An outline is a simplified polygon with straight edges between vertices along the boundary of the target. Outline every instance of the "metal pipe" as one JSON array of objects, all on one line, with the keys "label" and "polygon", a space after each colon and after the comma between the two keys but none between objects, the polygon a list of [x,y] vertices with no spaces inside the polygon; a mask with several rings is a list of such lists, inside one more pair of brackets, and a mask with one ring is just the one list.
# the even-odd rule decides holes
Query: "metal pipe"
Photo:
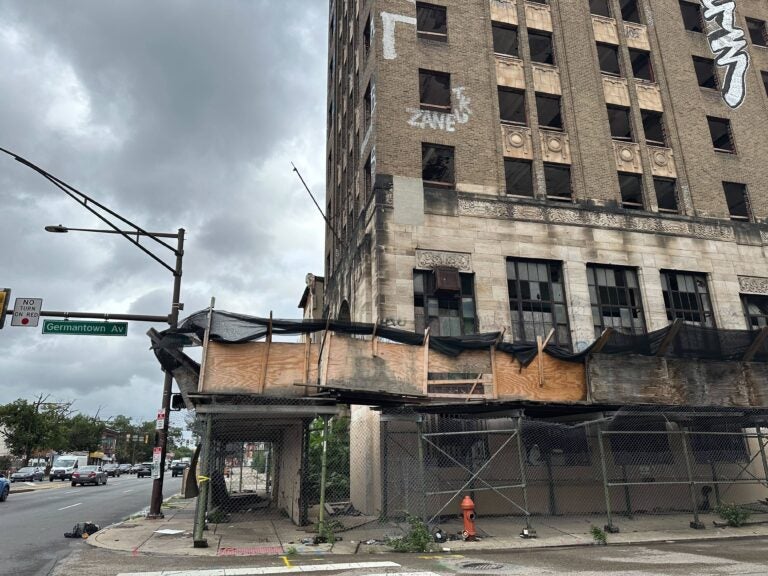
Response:
[{"label": "metal pipe", "polygon": [[597,432],[597,437],[599,449],[604,488],[604,494],[606,507],[607,523],[607,528],[610,532],[616,530],[612,522],[612,518],[608,477],[603,438],[603,431],[599,426]]},{"label": "metal pipe", "polygon": [[420,509],[420,517],[424,522],[426,519],[426,486],[425,463],[424,438],[423,427],[424,429],[423,419],[420,418],[417,422],[418,440],[418,451],[419,481],[419,490],[422,495]]},{"label": "metal pipe", "polygon": [[524,447],[522,441],[522,433],[523,421],[522,416],[518,416],[518,426],[515,433],[517,438],[518,457],[519,461],[521,481],[523,496],[523,502],[525,514],[526,527],[529,531],[532,529],[530,518],[530,512],[528,498],[526,476],[525,468]]},{"label": "metal pipe", "polygon": [[[128,314],[116,313],[72,312],[43,310],[39,313],[41,317],[61,318],[76,318],[87,319],[131,321],[155,323],[169,323],[170,316]],[[6,311],[6,315],[12,315],[14,310],[10,309]]]},{"label": "metal pipe", "polygon": [[324,531],[324,520],[325,512],[324,508],[325,504],[325,498],[327,466],[327,452],[328,430],[328,416],[323,416],[324,425],[323,428],[323,438],[321,458],[320,496],[318,530],[319,534],[322,535]]},{"label": "metal pipe", "polygon": [[[200,488],[196,503],[193,539],[193,546],[196,548],[204,548],[208,545],[203,533],[204,531],[208,502],[210,482],[209,475],[209,460],[211,457],[212,414],[206,415],[206,429],[202,444],[201,452],[199,462],[200,474],[198,481]],[[189,468],[187,473],[195,473],[195,471]]]},{"label": "metal pipe", "polygon": [[689,491],[693,510],[694,520],[691,524],[691,527],[697,529],[703,529],[704,525],[700,522],[696,498],[695,487],[696,483],[693,478],[692,468],[688,448],[688,430],[683,430],[682,442],[684,459],[685,459],[686,469],[688,477]]},{"label": "metal pipe", "polygon": [[768,459],[766,456],[765,445],[763,441],[764,435],[763,437],[761,426],[757,425],[756,429],[759,447],[765,475],[764,483],[768,485]]}]

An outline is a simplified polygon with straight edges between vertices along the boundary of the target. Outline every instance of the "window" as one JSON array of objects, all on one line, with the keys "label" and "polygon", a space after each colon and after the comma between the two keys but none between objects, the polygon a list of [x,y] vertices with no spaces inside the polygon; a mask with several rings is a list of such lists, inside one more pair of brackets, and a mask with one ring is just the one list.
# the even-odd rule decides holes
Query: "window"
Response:
[{"label": "window", "polygon": [[370,82],[366,89],[364,96],[364,130],[367,130],[371,126],[373,98],[372,93],[372,86]]},{"label": "window", "polygon": [[693,63],[699,87],[714,89],[718,88],[714,60],[705,58],[693,56]]},{"label": "window", "polygon": [[611,134],[612,138],[620,140],[631,141],[633,140],[629,111],[629,109],[623,107],[608,105],[607,108]]},{"label": "window", "polygon": [[475,307],[473,274],[459,273],[454,269],[446,269],[447,273],[457,274],[459,278],[457,289],[445,290],[438,286],[436,271],[414,271],[414,295],[415,327],[416,331],[422,333],[429,327],[431,336],[459,336],[476,332],[475,321]]},{"label": "window", "polygon": [[678,318],[688,323],[706,327],[715,327],[710,298],[708,293],[706,275],[697,273],[670,271],[661,271],[661,281],[667,318],[671,322]]},{"label": "window", "polygon": [[722,182],[723,188],[728,207],[731,220],[746,221],[750,221],[750,211],[746,185],[740,183],[726,182]]},{"label": "window", "polygon": [[492,24],[493,45],[495,53],[504,55],[517,57],[519,55],[518,42],[518,37],[517,28],[497,23]]},{"label": "window", "polygon": [[640,15],[638,7],[636,0],[619,0],[619,3],[622,16],[622,20],[630,22],[641,23]]},{"label": "window", "polygon": [[607,17],[611,16],[608,0],[589,0],[590,10],[591,14]]},{"label": "window", "polygon": [[506,122],[526,125],[525,91],[522,91],[499,87],[498,91],[500,118],[502,122]]},{"label": "window", "polygon": [[504,158],[505,169],[506,193],[512,195],[525,196],[534,197],[532,173],[532,166],[530,161]]},{"label": "window", "polygon": [[370,154],[364,166],[364,182],[363,180],[365,197],[367,199],[371,191],[373,178],[371,157]]},{"label": "window", "polygon": [[606,328],[611,328],[627,334],[644,334],[646,330],[637,275],[635,269],[594,265],[587,265],[588,282],[595,333],[595,337],[599,337]]},{"label": "window", "polygon": [[445,42],[447,39],[447,7],[418,2],[416,3],[417,15],[417,36],[422,39],[427,39]]},{"label": "window", "polygon": [[750,330],[757,330],[768,327],[768,296],[758,295],[742,295],[742,300],[744,308],[747,325]]},{"label": "window", "polygon": [[551,34],[538,31],[529,31],[528,33],[530,52],[532,61],[542,63],[555,65],[555,60]]},{"label": "window", "polygon": [[364,28],[363,35],[363,41],[364,59],[367,59],[370,53],[371,45],[371,16],[369,15]]},{"label": "window", "polygon": [[618,47],[613,45],[598,43],[597,48],[598,59],[600,71],[603,73],[617,76],[621,76],[621,70],[619,62]]},{"label": "window", "polygon": [[655,81],[651,62],[650,53],[642,50],[638,50],[630,48],[629,53],[631,63],[634,77],[637,79],[653,82]]},{"label": "window", "polygon": [[450,111],[451,107],[450,74],[420,69],[419,74],[420,102],[421,109],[443,111]]},{"label": "window", "polygon": [[544,172],[547,197],[556,200],[571,201],[572,194],[571,185],[570,166],[563,164],[558,164],[544,163]]},{"label": "window", "polygon": [[642,176],[638,174],[623,173],[618,174],[622,204],[622,208],[629,209],[642,210],[644,206],[642,188]]},{"label": "window", "polygon": [[662,146],[666,146],[666,140],[663,122],[663,114],[658,112],[643,110],[641,112],[646,141],[648,144]]},{"label": "window", "polygon": [[765,22],[760,20],[746,18],[747,27],[750,38],[753,44],[759,46],[766,46]]},{"label": "window", "polygon": [[535,97],[536,101],[538,120],[538,126],[562,130],[563,126],[560,101],[560,97],[555,95],[548,95],[536,93]]},{"label": "window", "polygon": [[507,278],[513,335],[515,342],[535,343],[537,335],[545,338],[552,329],[556,330],[550,342],[570,349],[570,336],[561,263],[552,261],[541,261],[522,259],[507,259]]},{"label": "window", "polygon": [[707,117],[712,141],[715,150],[726,152],[735,152],[729,119],[724,119],[711,117]]},{"label": "window", "polygon": [[761,76],[764,87],[764,89],[766,93],[767,96],[768,94],[768,72],[764,71],[761,71]]},{"label": "window", "polygon": [[685,30],[696,32],[703,32],[703,23],[700,4],[684,1],[680,1],[680,7]]},{"label": "window", "polygon": [[422,143],[422,179],[429,184],[442,186],[451,185],[455,182],[454,167],[454,148],[452,147]]},{"label": "window", "polygon": [[678,207],[676,185],[676,180],[672,179],[654,177],[653,180],[657,204],[659,212],[678,213]]}]

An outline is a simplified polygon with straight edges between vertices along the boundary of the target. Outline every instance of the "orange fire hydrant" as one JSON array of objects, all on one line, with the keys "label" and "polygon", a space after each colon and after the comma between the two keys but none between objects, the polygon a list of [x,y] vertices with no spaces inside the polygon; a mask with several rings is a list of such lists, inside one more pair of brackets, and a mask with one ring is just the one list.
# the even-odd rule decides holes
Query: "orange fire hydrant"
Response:
[{"label": "orange fire hydrant", "polygon": [[476,541],[475,514],[475,505],[472,499],[467,494],[464,498],[460,505],[462,512],[464,528],[463,535],[465,541]]}]

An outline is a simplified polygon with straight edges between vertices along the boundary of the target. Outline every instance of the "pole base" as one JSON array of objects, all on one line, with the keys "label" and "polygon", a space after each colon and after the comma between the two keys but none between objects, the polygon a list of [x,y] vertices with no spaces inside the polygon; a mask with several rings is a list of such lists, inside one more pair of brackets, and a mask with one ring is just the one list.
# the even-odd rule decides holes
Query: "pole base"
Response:
[{"label": "pole base", "polygon": [[691,521],[689,525],[691,529],[700,530],[704,530],[705,528],[705,524],[699,521]]},{"label": "pole base", "polygon": [[193,543],[193,547],[196,548],[206,548],[208,547],[208,543],[206,539],[201,539],[203,540],[194,540]]},{"label": "pole base", "polygon": [[618,526],[612,524],[608,524],[604,526],[604,530],[608,533],[613,533],[613,534],[621,532]]},{"label": "pole base", "polygon": [[144,517],[147,519],[153,520],[154,519],[164,519],[164,513],[160,512],[155,514],[151,513],[149,513]]},{"label": "pole base", "polygon": [[525,528],[521,531],[520,536],[521,538],[528,539],[537,538],[537,535],[535,530],[531,528]]}]

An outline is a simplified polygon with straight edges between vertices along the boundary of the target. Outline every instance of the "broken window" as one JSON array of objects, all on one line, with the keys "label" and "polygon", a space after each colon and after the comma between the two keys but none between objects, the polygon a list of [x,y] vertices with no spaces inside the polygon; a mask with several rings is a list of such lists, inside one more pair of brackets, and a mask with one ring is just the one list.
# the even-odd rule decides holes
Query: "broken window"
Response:
[{"label": "broken window", "polygon": [[434,71],[419,69],[420,105],[422,109],[450,112],[451,106],[450,74]]},{"label": "broken window", "polygon": [[625,21],[637,23],[641,23],[640,13],[636,0],[619,0],[620,10],[621,10],[622,18]]},{"label": "broken window", "polygon": [[476,333],[474,285],[473,274],[455,272],[458,276],[458,282],[456,286],[443,287],[439,285],[436,271],[428,271],[416,270],[413,275],[414,281],[414,298],[415,328],[416,332],[423,333],[428,326],[432,336],[458,336]]},{"label": "broken window", "polygon": [[642,110],[641,113],[644,130],[645,134],[646,142],[651,145],[662,146],[666,146],[666,139],[663,121],[663,113],[646,110]]},{"label": "broken window", "polygon": [[571,201],[572,197],[571,182],[570,166],[565,164],[544,163],[544,172],[547,198],[555,200],[567,201]]},{"label": "broken window", "polygon": [[530,52],[531,61],[554,65],[555,59],[551,33],[530,30],[528,33]]},{"label": "broken window", "polygon": [[757,330],[768,327],[768,296],[760,295],[742,295],[742,300],[744,307],[747,325],[750,330]]},{"label": "broken window", "polygon": [[644,207],[642,187],[642,175],[631,173],[618,173],[622,205],[622,207],[626,209],[642,210]]},{"label": "broken window", "polygon": [[597,48],[599,66],[601,73],[617,76],[621,76],[621,70],[619,62],[618,47],[613,45],[608,44],[598,43]]},{"label": "broken window", "polygon": [[454,168],[454,148],[441,145],[422,143],[422,178],[427,184],[442,186],[453,185],[455,181]]},{"label": "broken window", "polygon": [[681,0],[680,3],[680,8],[685,29],[694,32],[703,32],[703,22],[700,4]]},{"label": "broken window", "polygon": [[750,211],[746,185],[740,183],[722,182],[725,196],[728,206],[729,213],[731,220],[746,221],[750,221]]},{"label": "broken window", "polygon": [[495,53],[508,56],[513,56],[517,57],[519,55],[517,27],[494,22],[492,25],[493,47]]},{"label": "broken window", "polygon": [[594,265],[587,265],[588,282],[595,333],[595,338],[599,337],[606,328],[612,328],[625,334],[644,334],[646,329],[637,274],[634,269],[618,267]]},{"label": "broken window", "polygon": [[678,213],[678,206],[676,186],[676,179],[654,177],[653,181],[658,209],[659,212]]},{"label": "broken window", "polygon": [[728,119],[718,118],[708,116],[707,119],[713,145],[716,151],[734,153],[735,149],[732,137],[730,122]]},{"label": "broken window", "polygon": [[629,54],[634,76],[637,79],[644,80],[650,82],[654,82],[654,78],[650,55],[650,52],[629,48]]},{"label": "broken window", "polygon": [[443,42],[447,42],[447,7],[419,2],[416,3],[417,15],[417,34],[419,38],[439,41]]},{"label": "broken window", "polygon": [[695,56],[692,58],[697,79],[698,85],[705,88],[716,89],[718,88],[714,60]]},{"label": "broken window", "polygon": [[527,125],[526,117],[525,96],[524,91],[502,87],[498,87],[499,108],[501,121],[510,123]]},{"label": "broken window", "polygon": [[370,53],[371,45],[371,30],[372,32],[371,16],[369,15],[364,28],[363,35],[363,57],[366,61]]},{"label": "broken window", "polygon": [[508,258],[507,263],[507,282],[513,334],[515,342],[535,343],[538,336],[546,338],[550,331],[554,329],[554,333],[550,342],[562,347],[570,349],[570,334],[565,296],[564,280],[562,274],[562,266],[561,262]]},{"label": "broken window", "polygon": [[633,140],[630,118],[630,113],[628,108],[618,106],[608,105],[607,109],[611,134],[613,139],[629,141]]},{"label": "broken window", "polygon": [[761,20],[746,18],[747,26],[750,38],[753,44],[759,46],[766,46],[765,22]]},{"label": "broken window", "polygon": [[687,323],[707,327],[715,327],[714,317],[710,297],[708,292],[706,275],[701,273],[670,271],[661,271],[661,282],[667,318],[670,322],[680,319]]},{"label": "broken window", "polygon": [[506,194],[532,197],[534,196],[532,174],[532,165],[530,161],[507,158],[504,158],[505,168]]}]

